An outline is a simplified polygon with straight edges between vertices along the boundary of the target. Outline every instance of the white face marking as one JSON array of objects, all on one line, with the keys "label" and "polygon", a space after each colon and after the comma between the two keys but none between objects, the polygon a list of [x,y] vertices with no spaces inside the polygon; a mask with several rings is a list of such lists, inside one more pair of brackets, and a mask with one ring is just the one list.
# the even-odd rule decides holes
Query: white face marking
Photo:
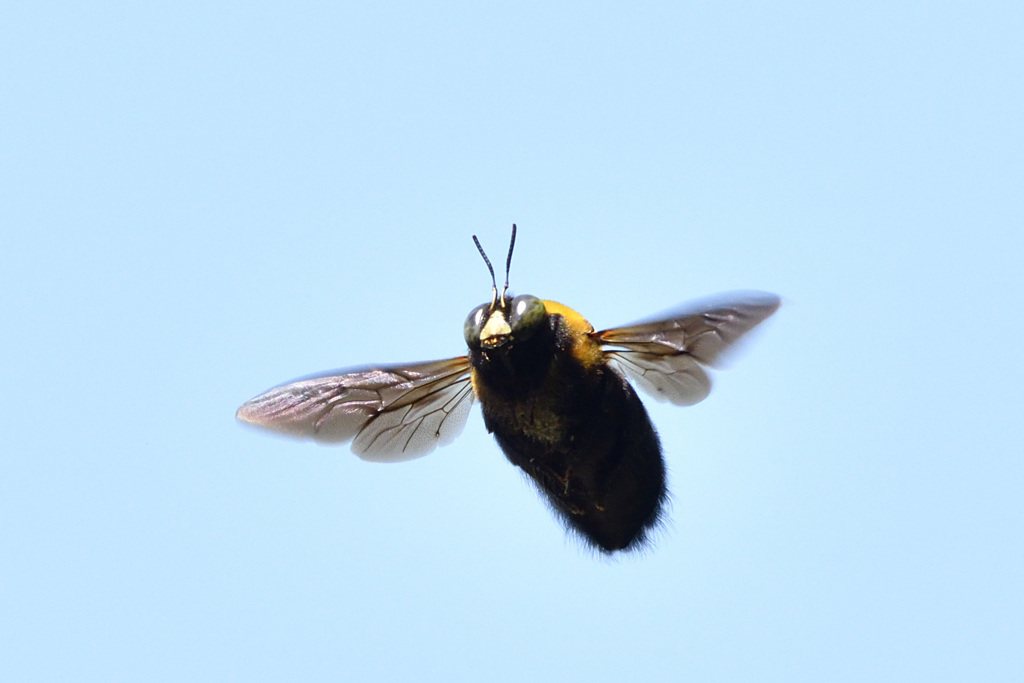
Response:
[{"label": "white face marking", "polygon": [[511,333],[511,329],[504,316],[500,310],[495,310],[489,317],[480,334],[481,343],[493,337],[506,336]]}]

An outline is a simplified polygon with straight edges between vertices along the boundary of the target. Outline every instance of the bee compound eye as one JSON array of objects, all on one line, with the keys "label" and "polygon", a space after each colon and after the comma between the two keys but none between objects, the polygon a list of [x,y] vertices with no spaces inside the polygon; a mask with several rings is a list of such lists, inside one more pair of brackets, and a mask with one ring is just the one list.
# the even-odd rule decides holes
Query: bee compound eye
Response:
[{"label": "bee compound eye", "polygon": [[487,313],[489,309],[489,304],[482,304],[471,311],[466,320],[464,326],[464,335],[466,343],[473,348],[478,347],[480,343],[480,335],[487,319]]},{"label": "bee compound eye", "polygon": [[547,313],[543,302],[535,296],[529,295],[521,295],[515,297],[511,303],[510,325],[514,335],[520,338],[531,335],[545,318]]}]

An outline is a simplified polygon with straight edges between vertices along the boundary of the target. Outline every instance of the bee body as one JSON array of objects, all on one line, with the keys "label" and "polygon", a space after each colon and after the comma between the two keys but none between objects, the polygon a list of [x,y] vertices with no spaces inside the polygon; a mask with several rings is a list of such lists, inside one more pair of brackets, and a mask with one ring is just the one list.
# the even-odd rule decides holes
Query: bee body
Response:
[{"label": "bee body", "polygon": [[510,342],[496,349],[472,348],[469,355],[474,391],[481,405],[485,423],[510,461],[525,472],[543,492],[551,506],[568,525],[605,551],[621,550],[643,541],[647,530],[657,522],[666,491],[664,466],[658,439],[644,407],[630,385],[607,366],[600,348],[591,336],[593,329],[579,314],[556,302],[542,301],[547,316],[538,330],[522,343]]}]

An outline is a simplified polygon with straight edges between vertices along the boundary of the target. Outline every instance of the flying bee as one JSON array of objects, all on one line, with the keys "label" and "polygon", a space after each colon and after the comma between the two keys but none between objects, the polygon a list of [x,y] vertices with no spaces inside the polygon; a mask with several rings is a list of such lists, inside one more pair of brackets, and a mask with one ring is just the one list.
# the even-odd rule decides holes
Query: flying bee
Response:
[{"label": "flying bee", "polygon": [[351,450],[366,461],[393,462],[417,458],[453,441],[463,429],[474,401],[479,400],[485,423],[510,462],[523,470],[541,491],[557,515],[591,545],[607,553],[642,547],[661,517],[667,490],[661,443],[646,411],[628,379],[660,401],[692,406],[710,394],[711,382],[704,366],[714,366],[729,346],[776,311],[781,301],[773,294],[753,292],[728,294],[677,309],[663,317],[623,327],[597,331],[580,314],[560,303],[508,292],[508,275],[517,231],[513,223],[504,286],[499,295],[493,267],[476,237],[472,237],[492,276],[492,299],[470,311],[463,330],[469,354],[445,360],[368,367],[330,372],[281,385],[246,402],[235,414],[240,421],[326,444],[352,442]]}]

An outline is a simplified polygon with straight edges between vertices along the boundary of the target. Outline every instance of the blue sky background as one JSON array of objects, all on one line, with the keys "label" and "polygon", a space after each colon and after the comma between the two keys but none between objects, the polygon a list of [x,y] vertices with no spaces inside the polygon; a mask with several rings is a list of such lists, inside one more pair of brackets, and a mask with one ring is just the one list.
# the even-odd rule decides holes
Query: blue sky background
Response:
[{"label": "blue sky background", "polygon": [[[1019,3],[836,3],[424,4],[111,3],[13,3],[0,10],[0,345],[0,677],[4,680],[775,680],[1021,680],[1024,676],[1024,314],[1024,11]],[[268,437],[235,424],[236,406],[273,384],[333,367],[460,356],[464,316],[491,294],[471,233],[501,261],[513,220],[521,229],[511,276],[514,290],[566,302],[603,328],[730,288],[777,291],[786,302],[700,406],[684,409],[647,402],[665,446],[673,498],[670,521],[651,552],[608,561],[568,538],[485,431],[477,408],[458,442],[414,463],[374,465],[338,449]]]}]

